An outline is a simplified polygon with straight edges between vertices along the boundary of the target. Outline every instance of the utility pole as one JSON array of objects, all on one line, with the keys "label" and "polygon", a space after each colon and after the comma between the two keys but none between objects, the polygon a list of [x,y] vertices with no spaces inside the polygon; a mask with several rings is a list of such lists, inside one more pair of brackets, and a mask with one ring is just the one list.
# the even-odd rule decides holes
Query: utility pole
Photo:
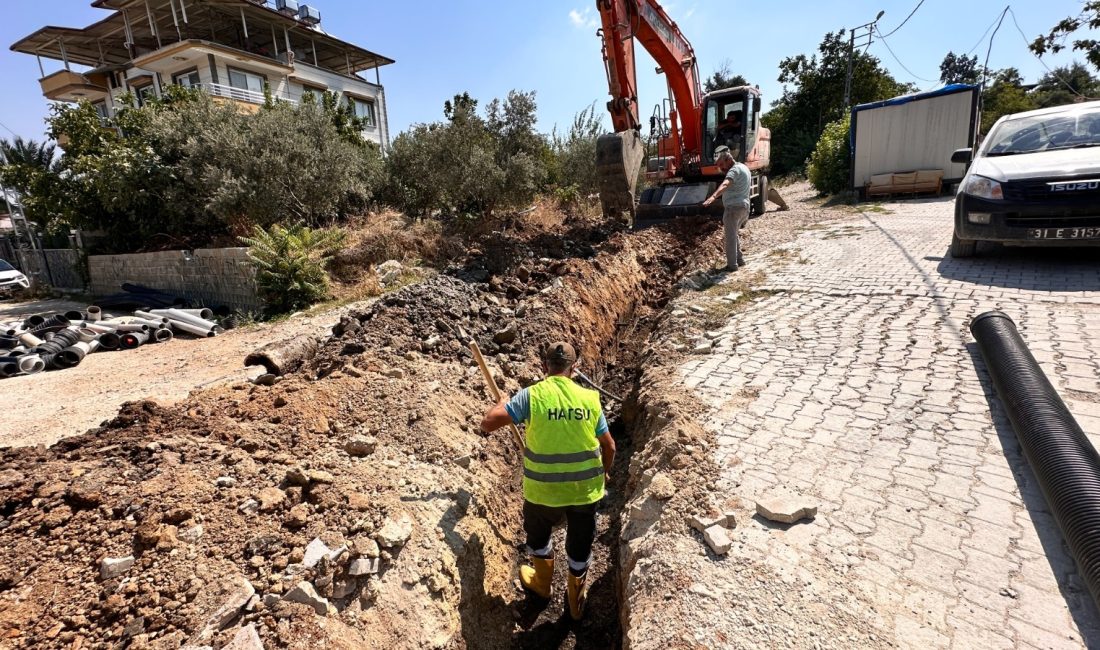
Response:
[{"label": "utility pole", "polygon": [[845,109],[850,107],[851,86],[853,74],[854,53],[858,39],[860,47],[865,47],[870,45],[873,39],[873,34],[876,23],[885,15],[885,10],[880,10],[873,21],[850,29],[850,36],[847,71],[844,98]]}]

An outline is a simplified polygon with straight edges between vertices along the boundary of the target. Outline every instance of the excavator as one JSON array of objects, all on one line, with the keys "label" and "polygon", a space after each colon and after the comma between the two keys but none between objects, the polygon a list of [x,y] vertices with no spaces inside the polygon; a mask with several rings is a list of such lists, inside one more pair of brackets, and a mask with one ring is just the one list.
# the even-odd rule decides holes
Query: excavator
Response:
[{"label": "excavator", "polygon": [[[762,215],[767,197],[767,174],[770,163],[770,131],[760,124],[761,98],[759,89],[748,85],[702,93],[697,61],[691,45],[657,0],[596,0],[602,24],[598,30],[611,98],[607,105],[615,131],[597,139],[597,173],[604,217],[620,219],[637,228],[692,215],[722,215],[720,201],[705,209],[701,204],[724,177],[715,163],[715,149],[723,145],[752,172],[751,213]],[[649,119],[649,138],[643,138],[635,59],[635,38],[659,65],[657,72],[666,78],[669,96],[655,107]],[[637,196],[637,181],[643,169],[647,187]]]}]

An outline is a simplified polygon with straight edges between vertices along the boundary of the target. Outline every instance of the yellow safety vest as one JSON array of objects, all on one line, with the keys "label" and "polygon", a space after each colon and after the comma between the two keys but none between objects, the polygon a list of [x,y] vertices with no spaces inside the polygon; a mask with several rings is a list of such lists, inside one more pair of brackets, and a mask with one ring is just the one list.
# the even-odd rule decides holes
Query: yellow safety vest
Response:
[{"label": "yellow safety vest", "polygon": [[529,388],[530,417],[526,433],[523,486],[525,499],[533,503],[554,507],[589,504],[600,500],[604,494],[604,477],[600,448],[595,433],[602,412],[598,392],[580,387],[567,377],[551,376]]}]

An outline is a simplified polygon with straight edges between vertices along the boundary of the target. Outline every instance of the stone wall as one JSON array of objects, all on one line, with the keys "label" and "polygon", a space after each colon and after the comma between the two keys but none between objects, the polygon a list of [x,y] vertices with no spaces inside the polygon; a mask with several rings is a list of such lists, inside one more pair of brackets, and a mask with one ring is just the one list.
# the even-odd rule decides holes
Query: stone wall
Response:
[{"label": "stone wall", "polygon": [[124,282],[139,284],[170,294],[178,295],[211,307],[226,305],[238,309],[259,310],[263,305],[256,293],[253,269],[247,257],[246,248],[224,248],[117,255],[98,255],[88,257],[91,290],[94,295],[107,295],[119,293]]}]

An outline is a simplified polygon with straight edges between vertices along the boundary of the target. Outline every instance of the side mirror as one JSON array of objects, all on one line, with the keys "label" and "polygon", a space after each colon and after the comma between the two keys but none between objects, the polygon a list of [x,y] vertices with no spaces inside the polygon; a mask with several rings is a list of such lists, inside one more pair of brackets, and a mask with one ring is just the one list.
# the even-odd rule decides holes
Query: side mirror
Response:
[{"label": "side mirror", "polygon": [[754,114],[759,114],[761,110],[762,106],[761,97],[756,96],[753,101],[753,110]]},{"label": "side mirror", "polygon": [[951,163],[968,164],[972,161],[973,153],[970,148],[965,148],[954,151],[951,157]]}]

